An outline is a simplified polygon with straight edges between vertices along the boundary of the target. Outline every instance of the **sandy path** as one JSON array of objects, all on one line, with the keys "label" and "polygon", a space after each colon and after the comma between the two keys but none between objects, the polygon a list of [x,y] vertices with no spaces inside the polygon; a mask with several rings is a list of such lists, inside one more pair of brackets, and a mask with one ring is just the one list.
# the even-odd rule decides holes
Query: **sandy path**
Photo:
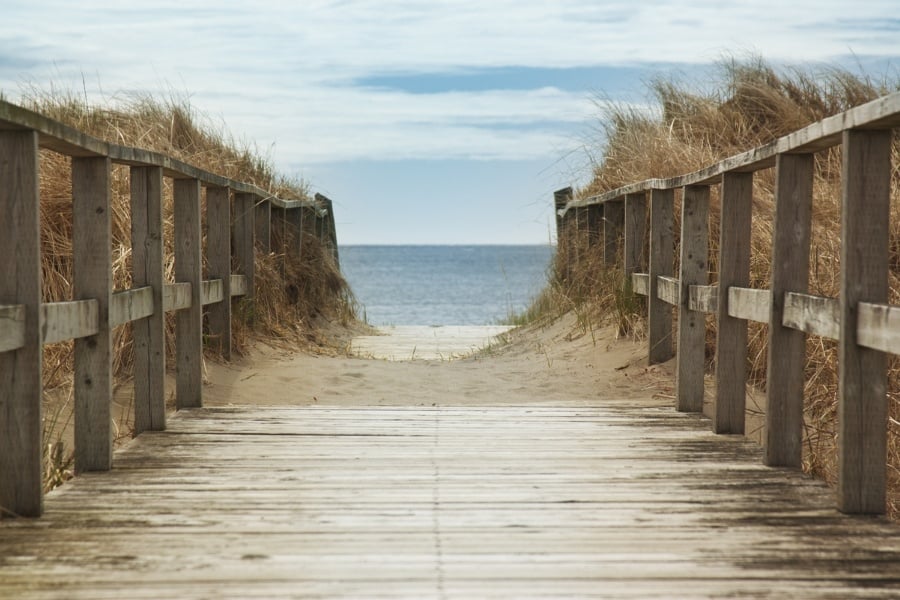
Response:
[{"label": "sandy path", "polygon": [[[485,355],[453,360],[430,360],[396,361],[357,357],[330,357],[271,350],[258,350],[245,359],[231,364],[208,364],[208,385],[204,387],[204,404],[211,406],[254,404],[261,405],[402,405],[406,406],[478,404],[587,403],[601,395],[606,398],[627,398],[671,389],[669,366],[647,368],[643,345],[632,341],[616,340],[610,328],[585,332],[569,317],[549,326],[511,334],[512,342],[501,347],[492,346]],[[381,344],[390,346],[386,337]]]}]

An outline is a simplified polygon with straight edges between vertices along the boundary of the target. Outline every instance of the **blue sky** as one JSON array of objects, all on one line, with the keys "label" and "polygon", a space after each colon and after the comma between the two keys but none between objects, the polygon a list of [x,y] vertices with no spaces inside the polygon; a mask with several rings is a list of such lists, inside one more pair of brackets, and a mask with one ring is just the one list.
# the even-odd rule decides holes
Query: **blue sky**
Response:
[{"label": "blue sky", "polygon": [[300,176],[335,201],[340,243],[547,243],[552,231],[551,191],[587,179],[598,117],[596,98],[643,103],[645,80],[674,71],[703,82],[715,61],[729,54],[757,53],[777,64],[831,63],[867,65],[876,75],[900,71],[900,27],[895,0],[742,1],[504,0],[328,0],[239,2],[195,0],[136,2],[5,0],[0,28],[0,91],[14,102],[26,86],[66,88],[110,104],[134,91],[181,94],[240,138],[254,141],[286,175]]}]

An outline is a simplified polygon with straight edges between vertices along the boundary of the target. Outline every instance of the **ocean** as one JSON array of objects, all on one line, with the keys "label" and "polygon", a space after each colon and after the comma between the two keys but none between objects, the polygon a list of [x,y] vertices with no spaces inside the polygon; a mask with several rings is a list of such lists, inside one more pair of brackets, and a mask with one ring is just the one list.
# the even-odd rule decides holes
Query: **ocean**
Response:
[{"label": "ocean", "polygon": [[475,246],[351,246],[340,246],[341,269],[361,306],[361,313],[372,326],[385,326],[495,325],[512,313],[521,312],[544,287],[554,247],[547,245],[510,246],[481,245]]}]

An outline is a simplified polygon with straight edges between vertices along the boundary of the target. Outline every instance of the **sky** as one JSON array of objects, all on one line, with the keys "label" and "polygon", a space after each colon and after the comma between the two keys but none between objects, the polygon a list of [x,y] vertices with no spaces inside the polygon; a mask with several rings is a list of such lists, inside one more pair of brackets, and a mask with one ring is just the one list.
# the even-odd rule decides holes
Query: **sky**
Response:
[{"label": "sky", "polygon": [[860,64],[876,75],[900,73],[900,20],[896,0],[729,0],[544,0],[303,0],[106,2],[95,0],[3,0],[0,21],[0,93],[14,103],[28,87],[70,89],[94,102],[113,103],[135,92],[187,97],[198,110],[242,140],[252,141],[286,176],[299,177],[334,201],[340,244],[543,244],[553,240],[552,190],[587,182],[600,143],[598,100],[639,104],[646,103],[645,82],[673,73],[702,80],[724,56],[760,55],[774,64],[838,64],[853,68]]}]

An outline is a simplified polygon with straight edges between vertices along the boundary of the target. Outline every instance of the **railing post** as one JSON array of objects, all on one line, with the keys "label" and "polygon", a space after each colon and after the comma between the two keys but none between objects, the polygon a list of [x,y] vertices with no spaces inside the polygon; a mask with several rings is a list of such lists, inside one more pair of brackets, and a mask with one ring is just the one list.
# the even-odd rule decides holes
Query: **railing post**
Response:
[{"label": "railing post", "polygon": [[109,323],[109,308],[112,290],[111,240],[111,163],[109,158],[72,158],[73,221],[73,294],[75,300],[97,299],[99,332],[89,337],[76,339],[74,343],[75,459],[75,472],[110,470],[112,464],[113,443],[112,412],[112,338]]},{"label": "railing post", "polygon": [[593,204],[587,207],[588,235],[588,246],[592,251],[592,256],[597,249],[601,249],[602,238],[603,204]]},{"label": "railing post", "polygon": [[315,239],[316,235],[316,210],[314,206],[305,206],[301,208],[301,237],[300,241],[301,249],[301,259],[303,256],[303,246],[305,243],[307,238]]},{"label": "railing post", "polygon": [[571,242],[568,227],[567,212],[565,216],[560,215],[560,211],[564,209],[573,196],[573,190],[570,186],[554,192],[554,211],[556,223],[557,235],[557,251],[566,250],[566,262],[562,275],[563,279],[568,282],[571,276],[573,256],[571,252]]},{"label": "railing post", "polygon": [[174,183],[175,282],[191,283],[191,304],[189,308],[176,312],[176,405],[178,409],[202,406],[202,312],[201,285],[201,227],[200,208],[201,186],[198,179],[177,179]]},{"label": "railing post", "polygon": [[268,199],[257,200],[255,207],[255,232],[256,242],[263,253],[268,254],[271,250],[271,204]]},{"label": "railing post", "polygon": [[745,421],[747,363],[747,321],[728,316],[728,291],[731,286],[747,287],[749,280],[753,173],[727,172],[723,175],[721,193],[721,222],[720,227],[716,370],[716,397],[713,409],[713,428],[716,433],[744,433]]},{"label": "railing post", "polygon": [[208,278],[222,280],[223,301],[209,305],[207,309],[207,316],[210,336],[212,340],[217,340],[220,355],[230,361],[232,351],[231,334],[231,210],[230,189],[223,187],[207,187],[207,250]]},{"label": "railing post", "polygon": [[252,298],[254,294],[254,277],[255,273],[254,250],[255,214],[254,203],[256,198],[253,194],[245,193],[235,193],[234,242],[235,259],[237,272],[246,276],[247,298]]},{"label": "railing post", "polygon": [[332,200],[320,194],[315,194],[316,201],[321,203],[325,210],[325,214],[323,222],[322,237],[323,244],[329,249],[336,269],[339,269],[339,256],[334,215],[333,204]]},{"label": "railing post", "polygon": [[616,268],[619,256],[619,240],[622,234],[624,223],[624,200],[616,200],[604,203],[604,264],[609,268]]},{"label": "railing post", "polygon": [[295,261],[299,259],[302,253],[302,209],[298,207],[294,208],[286,209],[287,233],[290,239],[289,250],[287,253],[291,255]]},{"label": "railing post", "polygon": [[0,353],[0,480],[0,515],[36,517],[42,514],[42,358],[40,308],[41,296],[40,219],[38,135],[35,131],[0,130],[0,219],[7,231],[0,238],[0,254],[4,261],[4,273],[0,280],[0,304],[25,305],[24,345],[16,350]]},{"label": "railing post", "polygon": [[768,336],[765,464],[772,466],[801,467],[802,445],[805,349],[806,334],[801,331],[783,326],[784,298],[786,292],[806,293],[808,289],[811,214],[813,193],[814,154],[789,155],[779,154],[776,160],[776,188],[772,259],[770,315]]},{"label": "railing post", "polygon": [[839,442],[838,509],[846,513],[882,514],[885,510],[886,468],[887,389],[886,356],[882,352],[857,345],[858,304],[862,302],[887,303],[888,294],[891,154],[892,131],[847,130],[843,135],[841,271],[839,362],[838,436]]},{"label": "railing post", "polygon": [[690,285],[706,285],[708,281],[708,240],[709,236],[708,217],[710,190],[708,186],[687,186],[683,191],[680,246],[680,271],[679,276],[680,294],[678,325],[676,385],[677,410],[684,412],[702,412],[705,388],[704,377],[705,365],[706,321],[704,313],[693,311],[688,307]]},{"label": "railing post", "polygon": [[626,281],[626,285],[630,284],[631,275],[636,272],[641,272],[647,262],[647,251],[648,243],[646,230],[647,226],[647,200],[645,192],[625,195],[624,203],[624,218],[625,222],[624,243],[624,266]]},{"label": "railing post", "polygon": [[166,427],[165,387],[165,317],[163,306],[164,273],[163,242],[163,169],[158,167],[132,167],[130,171],[131,200],[132,276],[134,287],[151,286],[154,311],[150,317],[133,322],[132,329],[135,356],[134,379],[134,435],[148,430],[161,431]]},{"label": "railing post", "polygon": [[648,299],[649,365],[664,362],[673,357],[674,353],[672,342],[672,311],[671,306],[659,298],[657,293],[659,276],[669,276],[673,275],[674,249],[674,189],[652,189],[650,193],[650,253]]}]

